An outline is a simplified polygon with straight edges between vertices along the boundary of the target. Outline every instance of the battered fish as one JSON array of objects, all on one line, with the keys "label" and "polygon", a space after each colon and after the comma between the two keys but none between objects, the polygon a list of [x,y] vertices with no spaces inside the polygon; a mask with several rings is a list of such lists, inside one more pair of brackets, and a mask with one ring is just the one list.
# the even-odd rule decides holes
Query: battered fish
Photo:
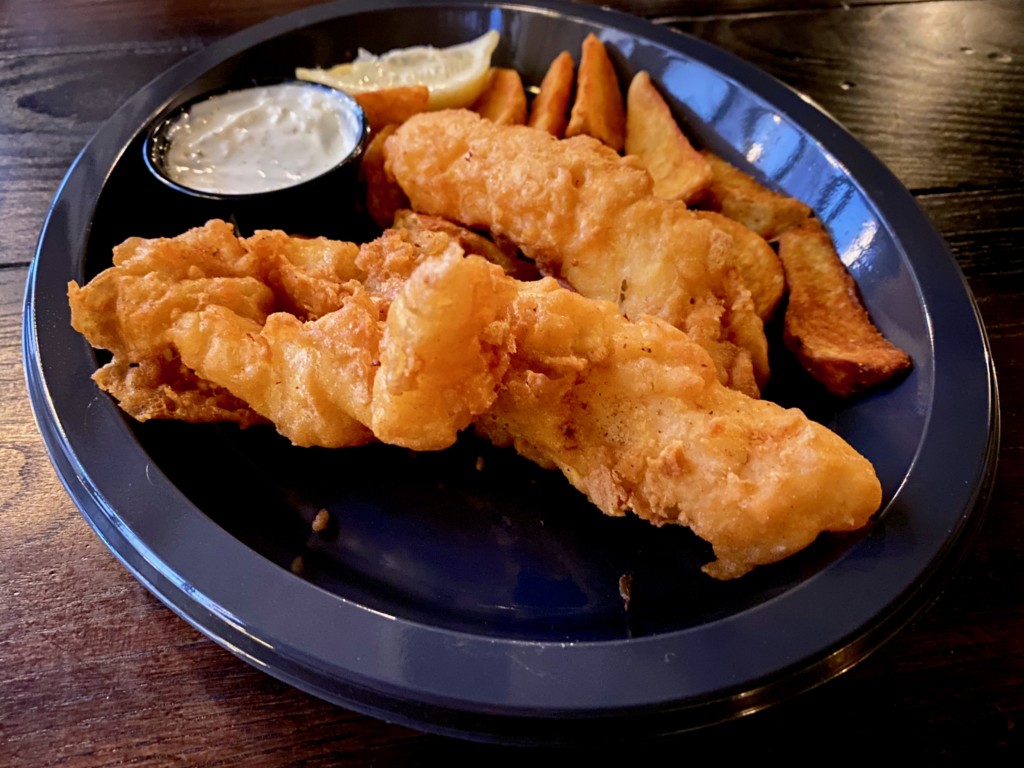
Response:
[{"label": "battered fish", "polygon": [[405,192],[415,210],[452,219],[470,228],[484,228],[513,242],[545,272],[565,280],[586,297],[614,301],[622,313],[632,318],[650,313],[683,330],[712,355],[722,382],[755,396],[768,375],[767,345],[761,321],[738,275],[726,265],[730,237],[688,211],[682,203],[654,197],[651,177],[635,157],[622,157],[591,137],[581,136],[561,141],[543,131],[523,126],[498,126],[468,111],[447,111],[415,115],[390,136],[385,145],[386,167]]},{"label": "battered fish", "polygon": [[321,318],[304,323],[290,313],[273,313],[263,325],[238,315],[224,306],[214,305],[181,316],[168,332],[184,364],[201,378],[220,386],[247,403],[253,410],[274,423],[278,431],[298,446],[348,447],[362,445],[373,440],[370,422],[370,397],[382,328],[377,306],[361,291],[348,299],[341,308]]},{"label": "battered fish", "polygon": [[703,570],[722,580],[741,576],[757,565],[778,561],[806,547],[823,531],[849,531],[864,526],[881,503],[881,486],[870,463],[837,435],[795,410],[750,397],[721,385],[707,352],[669,324],[647,315],[631,322],[617,313],[615,304],[587,299],[548,280],[519,284],[514,310],[516,351],[493,406],[475,422],[477,431],[499,445],[513,445],[523,455],[546,467],[556,467],[604,513],[618,516],[630,511],[655,524],[684,524],[711,544],[717,559]]},{"label": "battered fish", "polygon": [[[130,359],[131,346],[96,376],[143,415],[198,420],[215,415],[244,424],[268,419],[294,444],[333,447],[360,445],[374,439],[425,451],[447,447],[469,425],[499,445],[512,445],[527,458],[560,471],[606,514],[617,516],[631,511],[654,524],[684,524],[710,543],[717,559],[704,570],[717,579],[733,578],[799,551],[824,531],[847,531],[864,525],[881,503],[881,489],[870,463],[836,435],[795,411],[749,397],[720,383],[714,358],[686,333],[653,316],[624,317],[615,303],[590,299],[559,286],[553,278],[522,283],[479,256],[469,255],[444,232],[393,230],[354,252],[341,244],[298,242],[280,233],[259,233],[258,245],[240,239],[234,265],[270,280],[266,264],[291,264],[303,296],[331,297],[331,285],[344,285],[338,307],[309,320],[278,310],[254,318],[207,292],[208,304],[196,306],[193,294],[173,312],[122,313],[122,322],[144,316],[167,361],[158,366],[147,347],[143,359]],[[100,283],[123,277],[122,301],[129,301],[138,279],[179,274],[190,280],[257,280],[253,277],[205,277],[204,261],[223,257],[194,247],[198,241],[219,242],[219,223],[153,247],[166,252],[146,276],[112,271]],[[86,301],[93,283],[71,292],[82,327],[100,325]],[[135,339],[138,328],[114,338]]]}]

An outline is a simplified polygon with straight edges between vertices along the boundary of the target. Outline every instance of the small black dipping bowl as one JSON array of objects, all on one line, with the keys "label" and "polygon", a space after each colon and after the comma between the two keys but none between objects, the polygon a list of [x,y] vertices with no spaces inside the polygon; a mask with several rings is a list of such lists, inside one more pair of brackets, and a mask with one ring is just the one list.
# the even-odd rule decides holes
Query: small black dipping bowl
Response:
[{"label": "small black dipping bowl", "polygon": [[[367,226],[364,216],[357,211],[358,193],[358,169],[369,138],[369,131],[365,115],[357,102],[347,93],[322,84],[298,80],[278,80],[210,91],[164,112],[152,122],[143,145],[144,161],[150,172],[161,182],[181,195],[181,205],[198,224],[216,218],[232,222],[239,236],[248,236],[258,229],[280,229],[294,235],[356,240],[364,236]],[[231,92],[283,84],[297,84],[303,87],[320,89],[347,104],[356,123],[358,139],[354,148],[343,160],[316,176],[275,190],[235,194],[211,192],[192,188],[172,180],[166,173],[165,157],[170,145],[169,131],[181,115],[207,99]]]}]

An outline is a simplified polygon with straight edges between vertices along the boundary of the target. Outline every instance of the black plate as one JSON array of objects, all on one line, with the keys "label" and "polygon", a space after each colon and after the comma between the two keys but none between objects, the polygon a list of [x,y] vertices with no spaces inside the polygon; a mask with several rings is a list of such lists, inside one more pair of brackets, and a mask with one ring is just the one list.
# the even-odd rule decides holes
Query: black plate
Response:
[{"label": "black plate", "polygon": [[[705,43],[614,12],[550,2],[530,6],[455,2],[433,4],[372,1],[324,5],[270,21],[203,50],[146,87],[109,120],[69,171],[42,233],[27,290],[24,347],[32,402],[56,470],[85,517],[134,575],[185,619],[237,655],[291,684],[354,709],[431,731],[505,741],[553,743],[673,733],[751,711],[829,678],[861,659],[926,604],[978,525],[997,443],[998,411],[988,346],[973,300],[947,247],[897,180],[849,134],[804,99],[758,70]],[[638,520],[604,518],[556,474],[468,438],[444,453],[419,455],[383,446],[334,451],[295,449],[270,431],[130,421],[89,381],[98,357],[69,325],[66,281],[83,281],[110,264],[110,247],[130,235],[169,236],[202,222],[204,214],[147,175],[140,150],[145,126],[162,111],[209,89],[291,75],[292,67],[346,61],[360,45],[376,51],[419,43],[454,44],[492,28],[502,33],[496,63],[517,67],[529,83],[538,82],[552,57],[595,31],[609,46],[621,74],[647,68],[700,142],[810,205],[830,229],[877,322],[915,361],[914,371],[897,385],[845,404],[823,398],[781,357],[776,363],[774,397],[803,406],[874,461],[886,496],[876,523],[854,536],[827,536],[796,557],[724,584],[698,572],[710,550],[686,530],[657,530]],[[311,535],[309,521],[321,507],[332,512],[332,529]],[[633,593],[628,613],[617,590],[621,574],[633,574]],[[338,225],[357,234],[364,225],[353,215]],[[316,235],[322,220],[295,224]]]}]

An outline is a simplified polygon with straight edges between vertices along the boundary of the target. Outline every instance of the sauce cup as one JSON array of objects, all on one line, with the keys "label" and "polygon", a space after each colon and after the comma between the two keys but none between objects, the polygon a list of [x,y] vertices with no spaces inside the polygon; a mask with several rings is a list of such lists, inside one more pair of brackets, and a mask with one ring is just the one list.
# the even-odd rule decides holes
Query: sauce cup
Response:
[{"label": "sauce cup", "polygon": [[295,80],[208,92],[164,112],[153,121],[143,144],[144,164],[158,180],[181,195],[181,204],[198,226],[213,217],[232,221],[240,235],[250,235],[257,229],[283,229],[291,234],[349,239],[357,237],[365,226],[356,210],[359,164],[370,133],[362,109],[350,95],[325,85]]}]

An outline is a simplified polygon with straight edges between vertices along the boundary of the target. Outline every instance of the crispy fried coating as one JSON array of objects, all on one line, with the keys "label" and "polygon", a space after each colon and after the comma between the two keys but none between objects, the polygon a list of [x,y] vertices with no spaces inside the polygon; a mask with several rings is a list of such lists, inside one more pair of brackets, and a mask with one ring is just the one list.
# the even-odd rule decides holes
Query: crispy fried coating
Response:
[{"label": "crispy fried coating", "polygon": [[173,238],[129,238],[113,249],[112,260],[118,274],[144,275],[154,272],[181,279],[194,279],[202,277],[243,277],[256,275],[259,271],[256,257],[246,249],[242,241],[237,238],[231,225],[221,220],[213,220],[201,227],[193,228]]},{"label": "crispy fried coating", "polygon": [[177,356],[169,354],[130,363],[117,356],[94,374],[93,379],[102,390],[113,396],[124,411],[140,422],[156,419],[172,419],[196,423],[232,422],[244,428],[269,422],[251,409],[246,403],[226,390],[202,379],[182,364]]},{"label": "crispy fried coating", "polygon": [[519,256],[517,247],[507,241],[495,242],[480,234],[441,217],[418,213],[405,208],[395,214],[394,227],[413,231],[424,230],[442,232],[456,242],[467,254],[478,255],[503,268],[506,273],[520,280],[530,280],[539,279],[541,275],[535,264]]},{"label": "crispy fried coating", "polygon": [[140,275],[123,273],[117,266],[103,272],[82,288],[72,281],[67,287],[73,327],[96,348],[106,349],[133,361],[161,355],[169,346],[167,331],[172,321],[182,314],[213,304],[228,306],[240,315],[260,323],[275,306],[273,293],[264,283],[253,277],[213,277],[179,278],[159,272]]},{"label": "crispy fried coating", "polygon": [[740,223],[721,214],[709,211],[694,211],[696,216],[711,223],[729,235],[732,241],[726,261],[738,271],[744,286],[750,293],[756,312],[763,321],[770,319],[784,296],[786,287],[785,276],[781,262],[775,251],[764,238]]},{"label": "crispy fried coating", "polygon": [[[99,386],[117,399],[124,410],[138,419],[171,418],[197,422],[232,421],[243,427],[267,422],[241,398],[181,362],[173,333],[175,322],[214,307],[251,328],[261,328],[271,314],[282,309],[303,318],[315,318],[337,310],[361,285],[356,279],[364,274],[355,264],[358,246],[321,239],[290,238],[279,232],[258,232],[248,240],[236,237],[230,224],[216,220],[172,238],[130,238],[113,250],[114,265],[82,287],[72,283],[68,286],[73,325],[93,346],[114,352],[113,360],[93,376]],[[365,431],[354,430],[365,443]]]},{"label": "crispy fried coating", "polygon": [[800,411],[749,397],[720,385],[708,354],[678,330],[651,316],[630,322],[617,313],[613,304],[589,300],[547,281],[520,285],[514,309],[516,350],[494,406],[476,421],[476,430],[499,445],[514,445],[521,454],[545,466],[555,466],[607,515],[623,515],[628,510],[655,524],[684,524],[713,546],[717,560],[703,569],[719,580],[741,576],[757,565],[775,562],[807,546],[823,531],[849,531],[863,526],[880,505],[881,488],[870,463],[832,432],[806,418]]},{"label": "crispy fried coating", "polygon": [[406,282],[418,266],[427,260],[442,256],[449,246],[450,240],[448,234],[424,228],[407,229],[388,229],[378,238],[360,246],[356,264],[365,272],[364,286],[378,299],[388,305],[398,296]]},{"label": "crispy fried coating", "polygon": [[259,230],[253,236],[242,241],[244,246],[255,258],[259,266],[260,277],[274,292],[278,310],[290,312],[303,319],[315,319],[338,309],[355,288],[352,282],[362,280],[366,276],[355,264],[360,249],[353,243],[334,241],[323,238],[303,238],[291,237],[280,231]]},{"label": "crispy fried coating", "polygon": [[380,349],[380,366],[373,384],[372,427],[379,440],[418,450],[435,450],[453,445],[458,433],[492,404],[512,351],[508,310],[516,290],[501,268],[475,256],[465,257],[454,241],[440,256],[425,261],[414,270],[390,308]]},{"label": "crispy fried coating", "polygon": [[789,286],[789,298],[784,317],[784,341],[808,372],[834,394],[846,397],[881,383],[909,369],[912,363],[908,355],[885,338],[871,320],[860,299],[856,284],[842,263],[829,236],[817,219],[810,219],[801,226],[784,232],[779,241],[779,255],[784,265]]},{"label": "crispy fried coating", "polygon": [[353,288],[352,282],[365,276],[355,264],[358,246],[317,238],[313,239],[291,238],[280,232],[260,231],[247,239],[236,238],[231,226],[216,219],[175,238],[131,238],[114,249],[114,264],[81,288],[73,281],[68,289],[73,325],[96,348],[106,349],[133,362],[162,355],[168,346],[167,331],[177,316],[212,305],[225,306],[241,316],[261,324],[272,311],[285,310],[305,319],[318,317],[336,309]]},{"label": "crispy fried coating", "polygon": [[211,304],[222,304],[260,323],[275,306],[274,293],[257,277],[261,272],[257,259],[234,234],[232,227],[221,221],[214,221],[174,238],[130,238],[113,249],[113,266],[102,272],[82,287],[72,280],[68,287],[72,326],[86,337],[92,346],[108,350],[132,362],[162,355],[168,347],[166,332],[172,320],[183,313]]},{"label": "crispy fried coating", "polygon": [[363,290],[347,298],[341,308],[317,320],[304,323],[289,313],[274,313],[261,325],[216,304],[181,316],[168,331],[183,363],[201,378],[222,387],[249,404],[252,409],[274,423],[278,431],[297,445],[335,447],[363,445],[374,438],[370,427],[370,401],[383,327],[379,308]]},{"label": "crispy fried coating", "polygon": [[72,283],[68,290],[75,326],[96,346],[113,350],[115,359],[96,374],[97,383],[137,419],[174,418],[191,421],[232,421],[243,426],[270,421],[295,444],[337,447],[365,444],[378,432],[392,443],[425,450],[446,447],[492,399],[507,360],[507,325],[498,317],[510,303],[511,287],[494,283],[503,270],[479,258],[465,259],[461,248],[445,232],[393,230],[363,247],[320,239],[295,238],[278,231],[259,231],[249,239],[238,239],[224,222],[213,222],[175,238],[129,241],[118,249],[119,262],[82,288]]},{"label": "crispy fried coating", "polygon": [[468,111],[448,111],[413,116],[386,142],[387,168],[405,191],[416,210],[456,220],[467,227],[484,228],[515,243],[546,272],[563,279],[587,297],[614,301],[628,317],[653,314],[680,328],[714,354],[722,379],[753,395],[768,376],[767,347],[761,322],[743,285],[731,276],[726,260],[730,238],[708,222],[700,220],[681,203],[654,197],[652,179],[636,158],[623,158],[587,136],[560,141],[547,133],[524,126],[497,126]]},{"label": "crispy fried coating", "polygon": [[[135,359],[117,356],[95,378],[138,418],[223,419],[245,426],[267,420],[296,445],[357,446],[374,439],[423,450],[446,448],[468,424],[499,445],[513,445],[526,457],[559,470],[606,514],[618,516],[630,511],[655,524],[683,524],[711,543],[717,559],[704,569],[715,578],[733,578],[800,550],[824,531],[852,530],[864,524],[880,504],[880,488],[870,464],[837,436],[795,411],[750,398],[721,384],[711,354],[682,331],[648,314],[627,320],[614,302],[593,300],[559,286],[554,279],[520,282],[479,256],[469,256],[443,231],[390,230],[352,256],[351,249],[263,232],[256,243],[238,240],[237,261],[266,276],[268,264],[289,264],[313,278],[347,286],[338,307],[310,320],[279,311],[257,320],[217,302],[160,315],[163,353]],[[199,261],[216,257],[195,244],[204,234],[193,230],[178,242]],[[161,242],[172,270],[192,274],[171,243]],[[216,240],[218,226],[204,230]]]}]

